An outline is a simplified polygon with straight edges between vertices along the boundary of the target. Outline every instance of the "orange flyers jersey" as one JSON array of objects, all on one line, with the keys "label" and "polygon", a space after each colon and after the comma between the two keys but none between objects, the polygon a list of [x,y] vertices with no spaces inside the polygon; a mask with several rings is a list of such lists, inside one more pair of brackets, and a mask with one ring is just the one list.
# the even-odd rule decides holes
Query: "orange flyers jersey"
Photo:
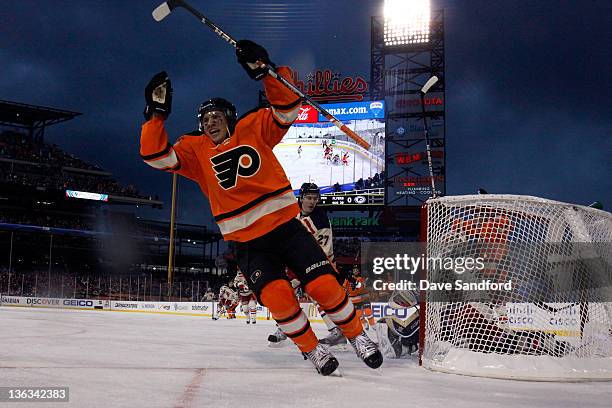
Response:
[{"label": "orange flyers jersey", "polygon": [[357,277],[354,284],[349,281],[350,280],[345,281],[345,286],[353,302],[361,301],[365,301],[369,298],[367,289],[366,288],[365,281],[363,277]]},{"label": "orange flyers jersey", "polygon": [[[299,113],[302,100],[283,86],[280,82],[270,76],[266,76],[263,81],[267,97],[271,104],[271,108],[263,108],[249,113],[239,120],[232,136],[216,146],[209,137],[199,132],[183,135],[173,146],[169,144],[163,120],[155,117],[142,126],[140,154],[146,163],[157,169],[178,173],[197,182],[209,200],[213,215],[225,239],[242,242],[249,241],[261,236],[293,218],[300,212],[290,183],[281,165],[272,150],[281,140]],[[290,70],[284,66],[277,70],[285,79],[290,79]]]}]

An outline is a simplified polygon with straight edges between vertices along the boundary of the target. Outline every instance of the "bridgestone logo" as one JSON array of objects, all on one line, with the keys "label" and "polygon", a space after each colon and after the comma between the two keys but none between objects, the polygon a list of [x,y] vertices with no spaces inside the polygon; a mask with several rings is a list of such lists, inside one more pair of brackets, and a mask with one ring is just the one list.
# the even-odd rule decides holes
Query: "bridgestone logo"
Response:
[{"label": "bridgestone logo", "polygon": [[306,268],[305,273],[307,274],[313,270],[325,265],[329,265],[329,261],[328,260],[324,260],[316,263]]},{"label": "bridgestone logo", "polygon": [[123,308],[128,308],[135,309],[137,308],[137,304],[121,303],[116,303],[115,302],[114,307]]}]

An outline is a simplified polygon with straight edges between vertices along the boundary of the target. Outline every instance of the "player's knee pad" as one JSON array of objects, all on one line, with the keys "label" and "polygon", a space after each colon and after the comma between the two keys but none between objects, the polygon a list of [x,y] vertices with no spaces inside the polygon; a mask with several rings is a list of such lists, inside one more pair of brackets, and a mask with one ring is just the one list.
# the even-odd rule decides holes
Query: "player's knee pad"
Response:
[{"label": "player's knee pad", "polygon": [[248,303],[248,305],[249,309],[254,310],[256,310],[257,306],[257,302],[253,299],[251,299]]},{"label": "player's knee pad", "polygon": [[261,303],[268,308],[276,320],[287,318],[296,312],[300,307],[295,297],[293,289],[287,280],[279,279],[269,283],[261,289],[260,297]]},{"label": "player's knee pad", "polygon": [[327,315],[343,332],[349,338],[357,336],[363,329],[359,320],[357,317],[355,309],[347,294],[337,282],[333,275],[323,275],[309,283],[306,288],[307,293],[317,301],[325,311]]}]

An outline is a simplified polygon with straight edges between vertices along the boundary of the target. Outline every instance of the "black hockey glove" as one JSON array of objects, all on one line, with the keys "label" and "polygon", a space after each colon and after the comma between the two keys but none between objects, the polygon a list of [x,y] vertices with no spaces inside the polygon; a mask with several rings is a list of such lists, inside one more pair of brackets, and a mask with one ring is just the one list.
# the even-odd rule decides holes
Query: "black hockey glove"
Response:
[{"label": "black hockey glove", "polygon": [[268,68],[262,68],[257,66],[255,62],[259,61],[274,68],[275,68],[275,64],[270,61],[267,51],[263,47],[252,41],[248,40],[239,40],[236,45],[236,53],[237,59],[240,64],[246,71],[250,78],[258,81],[264,78],[268,72]]},{"label": "black hockey glove", "polygon": [[150,80],[145,89],[145,96],[146,106],[144,112],[145,119],[148,121],[152,117],[153,113],[158,113],[163,115],[166,117],[171,113],[172,91],[171,82],[166,72],[162,71],[157,74]]}]

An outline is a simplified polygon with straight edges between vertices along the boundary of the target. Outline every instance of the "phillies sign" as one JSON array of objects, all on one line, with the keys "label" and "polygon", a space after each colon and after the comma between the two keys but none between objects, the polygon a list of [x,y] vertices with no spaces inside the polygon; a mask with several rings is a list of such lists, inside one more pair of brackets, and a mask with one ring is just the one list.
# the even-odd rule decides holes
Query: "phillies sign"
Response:
[{"label": "phillies sign", "polygon": [[364,93],[368,92],[368,85],[366,80],[362,77],[341,77],[340,72],[333,72],[330,69],[318,70],[313,73],[306,74],[306,82],[300,79],[298,71],[293,71],[293,77],[295,80],[295,86],[314,100],[319,101],[362,101]]}]

